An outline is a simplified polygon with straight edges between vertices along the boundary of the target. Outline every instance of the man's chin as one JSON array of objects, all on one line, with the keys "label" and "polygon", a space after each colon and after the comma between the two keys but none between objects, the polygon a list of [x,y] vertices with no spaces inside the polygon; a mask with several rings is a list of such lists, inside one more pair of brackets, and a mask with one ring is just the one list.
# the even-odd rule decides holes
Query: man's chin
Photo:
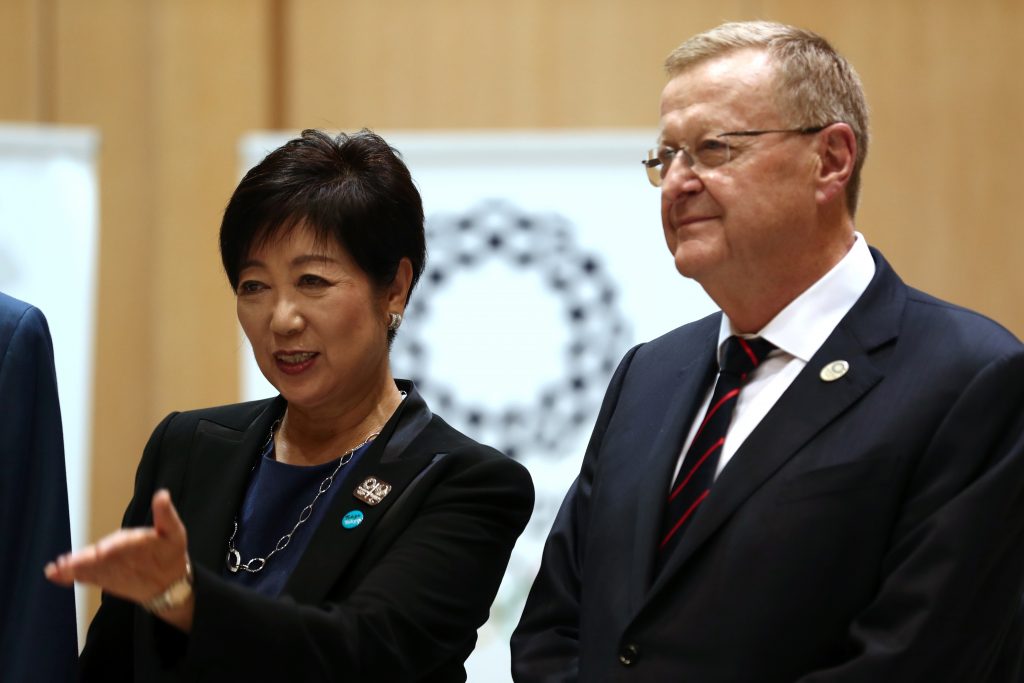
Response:
[{"label": "man's chin", "polygon": [[690,279],[699,280],[702,273],[707,269],[709,262],[706,254],[702,254],[692,249],[678,248],[674,255],[674,260],[677,271],[683,276]]}]

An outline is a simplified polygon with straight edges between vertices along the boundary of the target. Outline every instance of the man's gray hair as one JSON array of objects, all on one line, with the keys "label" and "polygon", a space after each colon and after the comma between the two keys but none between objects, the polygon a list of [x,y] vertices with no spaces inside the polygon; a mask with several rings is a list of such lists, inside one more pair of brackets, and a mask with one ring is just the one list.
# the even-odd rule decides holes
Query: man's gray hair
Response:
[{"label": "man's gray hair", "polygon": [[791,127],[808,127],[840,122],[849,124],[856,136],[857,156],[846,190],[847,204],[852,216],[855,212],[859,195],[861,171],[868,149],[868,109],[861,80],[851,65],[822,37],[808,30],[766,21],[726,23],[690,38],[670,53],[665,62],[666,70],[671,78],[704,61],[746,48],[763,49],[775,65],[777,104]]}]

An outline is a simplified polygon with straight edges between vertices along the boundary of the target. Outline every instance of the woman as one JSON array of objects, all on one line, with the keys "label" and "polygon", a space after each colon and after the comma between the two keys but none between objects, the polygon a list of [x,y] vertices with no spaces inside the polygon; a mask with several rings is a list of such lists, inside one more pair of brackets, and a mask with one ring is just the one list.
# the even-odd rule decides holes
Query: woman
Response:
[{"label": "woman", "polygon": [[278,398],[169,415],[156,429],[144,452],[122,529],[81,551],[60,557],[45,569],[51,580],[68,586],[76,580],[101,586],[105,593],[80,658],[83,680],[465,681],[464,663],[495,594],[513,546],[532,512],[533,488],[523,467],[454,430],[431,412],[410,382],[392,380],[387,353],[425,258],[422,205],[407,168],[383,139],[367,131],[334,139],[318,131],[307,131],[272,153],[245,176],[226,207],[220,235],[223,265],[237,296],[237,315],[264,375],[280,391]]}]

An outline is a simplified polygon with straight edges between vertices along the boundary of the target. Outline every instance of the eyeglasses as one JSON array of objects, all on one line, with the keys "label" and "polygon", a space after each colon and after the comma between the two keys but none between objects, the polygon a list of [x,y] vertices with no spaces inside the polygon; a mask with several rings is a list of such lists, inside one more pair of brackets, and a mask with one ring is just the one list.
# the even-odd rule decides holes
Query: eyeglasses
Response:
[{"label": "eyeglasses", "polygon": [[679,156],[685,165],[696,173],[705,170],[719,167],[729,162],[732,157],[733,147],[724,138],[732,136],[747,137],[754,137],[772,133],[810,134],[819,132],[831,124],[826,125],[789,129],[774,129],[725,132],[703,139],[694,152],[683,146],[676,148],[662,146],[648,151],[648,158],[642,161],[649,181],[655,187],[660,187],[674,160]]}]

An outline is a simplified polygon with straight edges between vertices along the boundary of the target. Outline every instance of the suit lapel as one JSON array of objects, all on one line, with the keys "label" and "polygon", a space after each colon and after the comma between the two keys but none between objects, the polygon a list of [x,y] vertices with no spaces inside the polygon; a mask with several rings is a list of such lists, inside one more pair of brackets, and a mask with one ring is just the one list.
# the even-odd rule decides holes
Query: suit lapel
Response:
[{"label": "suit lapel", "polygon": [[258,417],[242,432],[211,421],[201,421],[197,429],[183,490],[185,494],[181,504],[182,512],[189,534],[189,551],[193,563],[219,572],[224,562],[227,540],[231,533],[233,521],[241,505],[251,470],[262,446],[268,438],[272,423],[284,412],[285,402],[279,397],[271,401]]},{"label": "suit lapel", "polygon": [[[880,256],[876,251],[876,274],[865,293],[742,445],[722,472],[708,497],[653,585],[647,599],[651,599],[668,583],[670,579],[761,485],[770,478],[806,444],[848,409],[881,380],[884,374],[872,357],[873,352],[896,337],[905,298],[905,287]],[[838,381],[826,382],[819,377],[822,366],[836,360],[847,360],[850,371]]]},{"label": "suit lapel", "polygon": [[[358,556],[361,548],[378,526],[382,517],[401,499],[417,476],[436,459],[434,453],[408,448],[432,419],[429,409],[410,383],[398,382],[407,392],[407,397],[357,464],[339,483],[342,487],[333,498],[322,522],[316,530],[282,592],[305,604],[319,600]],[[355,496],[355,489],[370,476],[393,487],[377,505],[371,505]],[[363,521],[353,528],[346,528],[340,523],[346,514],[355,511],[363,513]]]},{"label": "suit lapel", "polygon": [[630,600],[634,606],[640,606],[650,587],[656,552],[659,544],[665,503],[682,444],[708,387],[716,371],[715,352],[721,316],[713,316],[695,335],[696,339],[688,347],[700,349],[698,353],[688,355],[684,365],[677,371],[664,396],[649,397],[649,401],[656,405],[668,405],[662,425],[653,438],[649,449],[638,449],[635,471],[643,479],[627,490],[642,492],[635,497],[637,553],[631,565]]}]

